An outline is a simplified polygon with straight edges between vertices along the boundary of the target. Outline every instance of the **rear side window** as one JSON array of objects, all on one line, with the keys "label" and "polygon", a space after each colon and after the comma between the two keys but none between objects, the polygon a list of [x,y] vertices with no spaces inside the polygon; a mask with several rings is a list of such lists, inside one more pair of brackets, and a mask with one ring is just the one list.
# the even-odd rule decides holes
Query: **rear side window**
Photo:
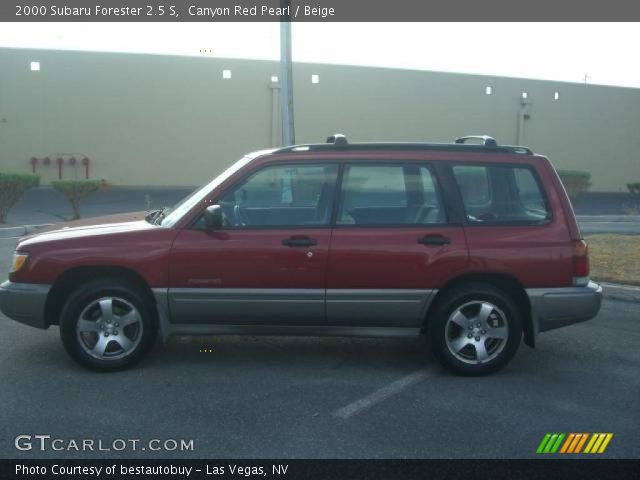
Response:
[{"label": "rear side window", "polygon": [[454,170],[458,184],[460,188],[466,205],[475,207],[487,205],[490,200],[489,184],[489,180],[487,172],[487,168],[474,166],[455,166]]},{"label": "rear side window", "polygon": [[499,224],[533,224],[547,221],[551,216],[544,195],[534,171],[530,167],[503,165],[458,165],[453,167],[454,176],[461,192],[468,222],[478,224],[486,223]]},{"label": "rear side window", "polygon": [[340,206],[337,219],[337,225],[381,226],[400,225],[418,225],[447,223],[435,180],[427,166],[417,164],[395,165],[347,165],[344,172]]},{"label": "rear side window", "polygon": [[407,195],[402,168],[397,166],[348,166],[345,178],[344,201],[345,210],[350,208],[371,207],[407,207]]}]

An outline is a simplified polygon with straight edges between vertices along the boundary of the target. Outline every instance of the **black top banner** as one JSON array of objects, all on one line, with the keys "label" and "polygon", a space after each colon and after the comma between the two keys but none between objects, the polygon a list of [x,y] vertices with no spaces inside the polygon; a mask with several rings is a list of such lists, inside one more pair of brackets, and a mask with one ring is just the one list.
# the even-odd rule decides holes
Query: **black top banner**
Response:
[{"label": "black top banner", "polygon": [[[278,21],[290,17],[291,21],[333,22],[472,21],[627,21],[640,20],[640,3],[629,0],[485,0],[294,0],[290,2],[279,0],[61,0],[8,0],[0,2],[0,22],[55,22],[66,21],[89,22],[225,22]],[[522,33],[528,35],[543,35],[530,29]]]}]

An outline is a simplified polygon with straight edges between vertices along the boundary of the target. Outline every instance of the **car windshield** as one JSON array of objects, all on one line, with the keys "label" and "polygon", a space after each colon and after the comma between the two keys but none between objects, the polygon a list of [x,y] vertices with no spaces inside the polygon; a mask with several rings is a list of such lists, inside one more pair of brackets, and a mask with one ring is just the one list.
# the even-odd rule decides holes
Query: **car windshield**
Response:
[{"label": "car windshield", "polygon": [[232,165],[210,182],[195,190],[175,205],[167,210],[163,212],[163,218],[159,225],[166,227],[172,227],[188,212],[208,195],[215,188],[252,160],[264,152],[255,152],[240,159]]}]

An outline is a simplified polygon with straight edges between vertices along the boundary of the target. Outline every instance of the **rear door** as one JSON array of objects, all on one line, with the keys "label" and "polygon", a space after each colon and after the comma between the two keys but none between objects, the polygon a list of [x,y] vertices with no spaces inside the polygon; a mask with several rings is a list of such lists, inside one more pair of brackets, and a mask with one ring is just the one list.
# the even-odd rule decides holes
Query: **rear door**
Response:
[{"label": "rear door", "polygon": [[327,276],[327,320],[330,325],[378,327],[418,327],[422,325],[428,304],[435,290],[458,272],[464,270],[468,259],[466,243],[462,226],[450,224],[439,183],[433,166],[419,162],[396,163],[377,161],[373,163],[356,162],[344,164],[338,204],[336,209]]},{"label": "rear door", "polygon": [[566,286],[573,284],[573,246],[568,228],[561,209],[551,207],[560,203],[553,189],[544,191],[540,168],[522,161],[518,163],[458,163],[450,167],[460,192],[465,211],[465,228],[470,254],[471,269],[507,274],[518,279],[526,288]]}]

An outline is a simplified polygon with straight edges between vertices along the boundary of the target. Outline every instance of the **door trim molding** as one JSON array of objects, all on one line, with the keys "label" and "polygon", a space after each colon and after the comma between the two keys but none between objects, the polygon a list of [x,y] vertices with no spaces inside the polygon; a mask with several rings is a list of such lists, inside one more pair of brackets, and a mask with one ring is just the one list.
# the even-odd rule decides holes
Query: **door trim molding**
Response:
[{"label": "door trim molding", "polygon": [[427,290],[415,289],[328,289],[326,295],[326,316],[328,325],[339,325],[359,327],[422,328],[428,308],[437,291],[432,289]]},{"label": "door trim molding", "polygon": [[[218,326],[221,333],[233,327],[253,327],[269,329],[282,327],[307,329],[327,327],[331,332],[336,328],[408,329],[422,329],[427,311],[438,290],[432,289],[326,289],[204,288],[154,288],[153,292],[157,302],[162,338],[166,340],[177,325],[203,325],[211,328]],[[209,322],[189,322],[190,313],[206,316],[208,310],[217,311],[224,316],[218,324],[214,314]],[[269,308],[286,315],[287,321],[274,325],[269,318]],[[308,324],[298,323],[297,318],[307,318]],[[317,318],[317,310],[323,311],[323,318]],[[276,318],[279,323],[284,318]],[[252,321],[245,323],[254,316]]]},{"label": "door trim molding", "polygon": [[349,337],[390,338],[414,338],[420,336],[421,328],[381,327],[319,326],[261,325],[224,325],[202,324],[172,324],[171,329],[171,335],[245,335],[268,336],[316,336]]},{"label": "door trim molding", "polygon": [[173,324],[199,324],[236,325],[240,324],[253,325],[270,325],[278,323],[284,325],[324,325],[326,321],[325,314],[325,289],[312,289],[216,288],[168,288],[168,302]]}]

